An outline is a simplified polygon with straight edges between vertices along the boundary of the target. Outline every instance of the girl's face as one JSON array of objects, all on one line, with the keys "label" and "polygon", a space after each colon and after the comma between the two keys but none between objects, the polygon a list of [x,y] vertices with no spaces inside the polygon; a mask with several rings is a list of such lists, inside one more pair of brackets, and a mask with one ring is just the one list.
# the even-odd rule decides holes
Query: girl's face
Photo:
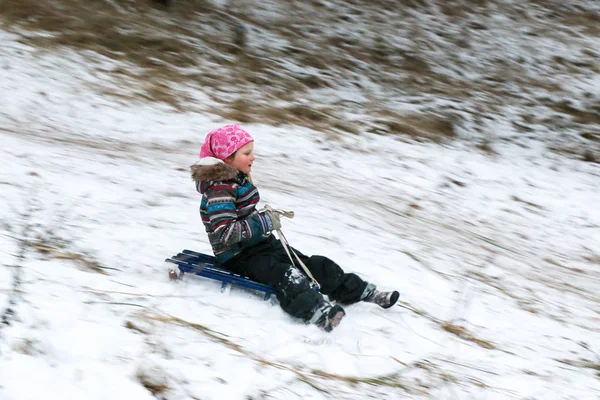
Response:
[{"label": "girl's face", "polygon": [[237,169],[247,175],[249,175],[251,170],[252,164],[255,159],[254,152],[254,142],[250,142],[245,145],[236,151],[234,158],[230,157],[225,160],[226,163]]}]

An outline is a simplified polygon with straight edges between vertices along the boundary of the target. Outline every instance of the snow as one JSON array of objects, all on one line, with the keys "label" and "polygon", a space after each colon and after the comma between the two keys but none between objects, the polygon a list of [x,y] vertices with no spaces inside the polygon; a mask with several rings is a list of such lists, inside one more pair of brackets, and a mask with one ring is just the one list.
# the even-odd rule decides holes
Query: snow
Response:
[{"label": "snow", "polygon": [[[235,287],[222,295],[216,282],[189,277],[178,283],[168,281],[166,258],[185,248],[211,253],[198,213],[199,199],[188,173],[206,133],[225,122],[212,115],[190,111],[175,112],[165,106],[121,101],[99,95],[92,86],[104,83],[114,62],[98,57],[97,64],[72,51],[48,52],[21,44],[16,35],[0,31],[3,55],[0,71],[0,216],[0,312],[8,303],[15,271],[19,269],[22,279],[11,325],[0,327],[0,398],[4,400],[51,399],[150,399],[156,397],[145,387],[164,387],[158,398],[174,399],[301,398],[305,399],[346,398],[596,399],[600,393],[597,369],[580,367],[585,360],[599,365],[600,306],[599,287],[600,199],[598,166],[546,152],[543,146],[500,143],[493,157],[462,146],[408,143],[389,137],[365,134],[328,140],[323,135],[305,128],[245,124],[256,139],[257,160],[252,174],[265,203],[297,213],[293,220],[283,220],[283,230],[292,245],[307,254],[323,254],[385,289],[399,289],[402,303],[387,311],[365,303],[347,307],[347,316],[331,334],[289,318],[279,307]],[[483,346],[442,329],[443,322],[460,325]],[[62,259],[26,246],[23,238],[56,250]],[[510,136],[509,117],[494,123],[497,135]],[[599,88],[597,75],[585,86]],[[338,97],[359,98],[359,93],[346,93]],[[209,102],[200,92],[193,96]]]}]

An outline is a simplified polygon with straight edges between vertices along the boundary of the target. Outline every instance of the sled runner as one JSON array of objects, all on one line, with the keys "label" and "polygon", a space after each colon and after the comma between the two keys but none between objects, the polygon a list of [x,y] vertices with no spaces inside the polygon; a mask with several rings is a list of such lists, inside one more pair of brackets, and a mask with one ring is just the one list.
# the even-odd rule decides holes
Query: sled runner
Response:
[{"label": "sled runner", "polygon": [[215,257],[185,249],[176,255],[164,261],[176,264],[179,270],[170,270],[168,275],[174,279],[182,279],[185,273],[188,273],[222,282],[221,291],[225,290],[229,284],[238,286],[264,293],[264,300],[269,300],[271,295],[276,291],[270,286],[253,281],[243,276],[235,274],[220,267]]}]

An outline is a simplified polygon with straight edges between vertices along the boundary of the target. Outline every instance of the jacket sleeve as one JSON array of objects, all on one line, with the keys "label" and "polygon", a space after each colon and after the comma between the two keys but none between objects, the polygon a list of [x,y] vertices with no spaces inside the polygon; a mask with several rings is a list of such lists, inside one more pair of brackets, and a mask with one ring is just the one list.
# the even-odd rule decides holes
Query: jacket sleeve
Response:
[{"label": "jacket sleeve", "polygon": [[208,222],[212,229],[214,235],[223,246],[228,247],[239,243],[242,247],[246,247],[264,240],[264,235],[268,234],[273,228],[272,222],[267,214],[254,211],[246,217],[242,219],[238,219],[236,209],[236,188],[234,184],[224,183],[216,184],[207,189],[205,193],[205,204]]}]

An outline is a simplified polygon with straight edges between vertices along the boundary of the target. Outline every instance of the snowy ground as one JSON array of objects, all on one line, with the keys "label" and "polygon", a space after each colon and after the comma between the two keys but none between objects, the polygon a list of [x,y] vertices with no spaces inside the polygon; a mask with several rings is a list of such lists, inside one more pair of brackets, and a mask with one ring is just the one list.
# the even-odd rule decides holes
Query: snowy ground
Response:
[{"label": "snowy ground", "polygon": [[0,311],[6,308],[16,270],[22,275],[13,322],[0,330],[0,398],[4,400],[48,399],[152,399],[219,399],[268,398],[284,399],[365,398],[499,399],[597,399],[600,394],[600,250],[599,165],[559,157],[540,146],[497,145],[498,156],[491,156],[456,145],[408,144],[383,136],[350,136],[331,141],[309,129],[245,125],[256,138],[257,160],[253,174],[265,204],[296,211],[296,218],[283,224],[290,243],[308,254],[323,254],[385,288],[400,290],[402,303],[387,312],[364,303],[351,306],[341,326],[329,334],[290,319],[279,308],[238,289],[222,295],[217,283],[191,278],[175,284],[167,280],[165,258],[184,248],[210,252],[198,214],[198,198],[188,173],[206,133],[224,122],[213,116],[103,98],[89,88],[107,78],[74,53],[48,54],[16,42],[14,35],[3,34],[0,79],[0,216]]}]

